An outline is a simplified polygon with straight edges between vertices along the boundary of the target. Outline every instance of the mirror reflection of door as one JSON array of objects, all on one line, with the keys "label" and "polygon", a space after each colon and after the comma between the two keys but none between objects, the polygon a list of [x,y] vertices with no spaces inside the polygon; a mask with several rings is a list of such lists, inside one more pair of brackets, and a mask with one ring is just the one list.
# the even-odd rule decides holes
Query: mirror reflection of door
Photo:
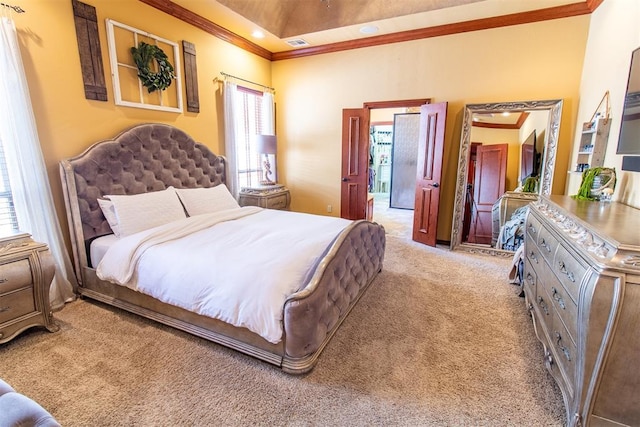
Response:
[{"label": "mirror reflection of door", "polygon": [[505,191],[505,184],[508,144],[494,144],[492,145],[476,145],[475,162],[473,181],[467,187],[471,197],[469,204],[471,211],[469,217],[468,232],[468,243],[491,244],[493,235],[492,226],[492,209],[494,204]]}]

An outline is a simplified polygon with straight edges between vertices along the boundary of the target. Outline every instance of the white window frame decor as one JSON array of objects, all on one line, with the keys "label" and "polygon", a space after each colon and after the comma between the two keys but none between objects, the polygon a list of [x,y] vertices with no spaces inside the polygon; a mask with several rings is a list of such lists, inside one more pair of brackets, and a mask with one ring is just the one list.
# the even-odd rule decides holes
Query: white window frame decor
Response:
[{"label": "white window frame decor", "polygon": [[[179,52],[179,48],[177,43],[118,22],[110,19],[106,20],[109,55],[114,92],[115,104],[123,106],[179,113],[183,113],[182,86],[182,81]],[[174,68],[176,91],[176,97],[177,105],[163,105],[162,91],[157,91],[159,104],[152,104],[144,102],[144,92],[145,88],[139,78],[138,81],[140,102],[134,102],[122,99],[121,87],[119,75],[119,67],[134,69],[137,73],[137,67],[127,63],[119,62],[117,57],[114,27],[117,27],[133,33],[133,38],[136,48],[139,43],[138,37],[141,36],[172,46],[172,58],[169,53],[169,59]]]}]

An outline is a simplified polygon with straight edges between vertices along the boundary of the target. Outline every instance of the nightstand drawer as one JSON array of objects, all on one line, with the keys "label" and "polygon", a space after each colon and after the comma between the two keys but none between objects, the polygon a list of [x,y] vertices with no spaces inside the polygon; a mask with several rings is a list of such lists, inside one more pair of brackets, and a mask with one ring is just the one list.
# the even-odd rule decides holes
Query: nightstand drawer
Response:
[{"label": "nightstand drawer", "polygon": [[266,199],[266,208],[271,209],[277,209],[279,210],[286,209],[288,205],[288,201],[289,193],[283,193]]},{"label": "nightstand drawer", "polygon": [[33,283],[30,265],[28,259],[22,259],[22,260],[11,262],[4,264],[0,264],[0,295],[23,287]]},{"label": "nightstand drawer", "polygon": [[0,296],[0,324],[32,312],[36,311],[34,296],[33,291],[33,287],[29,286],[28,288],[23,289],[6,294]]}]

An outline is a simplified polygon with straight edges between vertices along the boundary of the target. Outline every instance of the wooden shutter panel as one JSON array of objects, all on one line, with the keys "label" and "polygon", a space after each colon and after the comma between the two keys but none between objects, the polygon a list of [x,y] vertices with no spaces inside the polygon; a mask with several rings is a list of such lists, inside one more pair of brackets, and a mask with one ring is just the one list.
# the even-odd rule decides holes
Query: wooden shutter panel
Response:
[{"label": "wooden shutter panel", "polygon": [[185,83],[187,102],[187,111],[198,113],[199,111],[199,101],[197,77],[196,54],[194,44],[187,41],[183,41],[183,50],[185,73]]},{"label": "wooden shutter panel", "polygon": [[76,0],[72,0],[75,25],[85,93],[85,98],[93,100],[107,101],[107,94],[97,23],[97,15],[95,7],[88,5]]}]

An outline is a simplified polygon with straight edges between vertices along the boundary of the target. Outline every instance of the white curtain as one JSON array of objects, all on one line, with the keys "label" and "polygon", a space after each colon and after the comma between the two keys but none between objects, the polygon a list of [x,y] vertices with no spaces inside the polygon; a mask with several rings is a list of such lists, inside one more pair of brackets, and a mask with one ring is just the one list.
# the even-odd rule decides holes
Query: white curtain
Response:
[{"label": "white curtain", "polygon": [[237,171],[237,141],[242,130],[240,121],[241,117],[242,100],[237,91],[237,85],[232,82],[225,80],[223,87],[224,109],[225,143],[225,156],[228,162],[227,182],[227,186],[232,195],[237,198],[239,193],[239,181]]},{"label": "white curtain", "polygon": [[272,92],[264,92],[262,98],[262,109],[263,125],[262,134],[267,135],[275,135],[275,110],[274,97]]},{"label": "white curtain", "polygon": [[239,160],[239,156],[250,156],[246,143],[258,134],[275,135],[275,112],[274,97],[272,92],[265,92],[259,97],[253,95],[252,99],[259,103],[261,121],[257,121],[255,116],[248,114],[253,108],[248,106],[244,95],[239,91],[236,84],[227,79],[223,85],[225,140],[225,155],[229,164],[229,178],[227,185],[231,193],[237,198],[240,188],[238,173],[239,165],[244,163]]},{"label": "white curtain", "polygon": [[4,147],[10,183],[19,226],[22,231],[30,233],[36,241],[47,243],[56,263],[56,273],[50,289],[51,308],[58,309],[66,302],[74,299],[74,287],[76,282],[70,259],[64,245],[60,228],[52,197],[47,173],[36,128],[27,81],[23,66],[14,22],[8,16],[0,16],[0,138]]}]

